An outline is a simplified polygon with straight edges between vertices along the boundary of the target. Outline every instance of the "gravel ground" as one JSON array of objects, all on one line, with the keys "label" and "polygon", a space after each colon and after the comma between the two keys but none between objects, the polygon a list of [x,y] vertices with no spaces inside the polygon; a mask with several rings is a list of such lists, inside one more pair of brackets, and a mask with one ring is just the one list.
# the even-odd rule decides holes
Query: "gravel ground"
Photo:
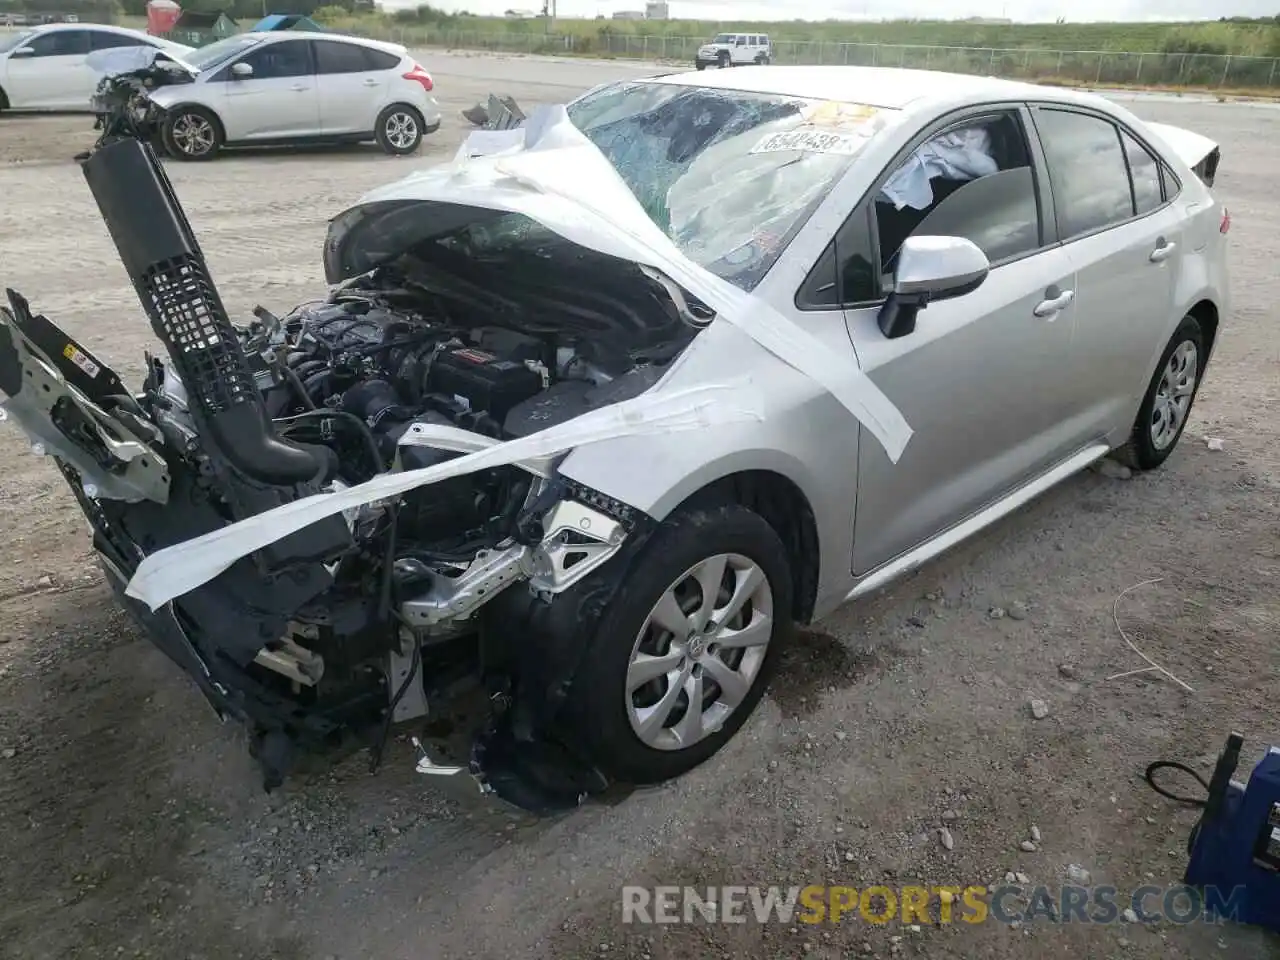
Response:
[{"label": "gravel ground", "polygon": [[[0,431],[0,524],[11,547],[0,565],[0,956],[30,958],[679,957],[1145,957],[1280,957],[1277,940],[1240,928],[1163,924],[877,927],[855,918],[836,926],[622,925],[621,884],[989,883],[1010,872],[1056,886],[1072,864],[1121,889],[1180,882],[1192,813],[1154,795],[1140,779],[1146,762],[1168,756],[1208,770],[1230,728],[1247,734],[1249,766],[1280,731],[1274,699],[1280,617],[1275,588],[1280,569],[1280,286],[1275,272],[1280,113],[1252,106],[1170,100],[1134,101],[1140,114],[1205,132],[1225,145],[1219,191],[1231,208],[1236,307],[1181,448],[1163,471],[1126,481],[1087,472],[885,594],[843,610],[800,637],[759,713],[722,755],[676,783],[594,804],[563,818],[535,821],[477,797],[465,785],[422,781],[403,737],[372,778],[361,755],[316,771],[264,796],[238,731],[218,724],[192,686],[117,611],[90,560],[83,522],[50,465],[29,456],[12,430]],[[363,191],[453,151],[464,128],[456,113],[493,88],[530,102],[560,100],[599,81],[653,70],[642,65],[428,54],[446,109],[445,126],[414,160],[389,160],[371,147],[227,157],[214,164],[169,168],[230,309],[244,317],[256,302],[280,309],[321,291],[320,246],[326,219]],[[0,278],[135,378],[149,332],[72,155],[90,141],[85,118],[0,118]],[[1191,694],[1150,674],[1106,679],[1141,665],[1119,638],[1111,608],[1122,590],[1155,579],[1125,596],[1118,617],[1139,644],[1195,690]]]}]

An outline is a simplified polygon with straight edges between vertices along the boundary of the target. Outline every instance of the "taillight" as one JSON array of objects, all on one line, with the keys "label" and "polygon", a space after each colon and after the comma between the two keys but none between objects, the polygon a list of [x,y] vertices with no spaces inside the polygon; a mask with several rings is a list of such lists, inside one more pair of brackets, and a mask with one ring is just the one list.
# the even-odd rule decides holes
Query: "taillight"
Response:
[{"label": "taillight", "polygon": [[1226,235],[1229,231],[1231,227],[1231,217],[1229,212],[1224,206],[1220,226],[1220,233]]},{"label": "taillight", "polygon": [[435,86],[432,78],[425,68],[415,62],[412,69],[403,75],[403,79],[414,81],[420,83],[426,92],[431,92]]}]

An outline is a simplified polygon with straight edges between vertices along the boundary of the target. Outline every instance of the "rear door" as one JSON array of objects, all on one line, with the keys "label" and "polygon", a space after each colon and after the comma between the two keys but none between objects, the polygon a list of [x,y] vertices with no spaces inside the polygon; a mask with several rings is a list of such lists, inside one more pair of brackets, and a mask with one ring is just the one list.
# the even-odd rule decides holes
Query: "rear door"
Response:
[{"label": "rear door", "polygon": [[1138,136],[1106,115],[1040,105],[1033,112],[1048,164],[1058,222],[1065,249],[1078,275],[1077,323],[1078,336],[1070,363],[1074,385],[1072,418],[1080,427],[1081,440],[1090,440],[1129,429],[1152,371],[1153,353],[1162,347],[1176,319],[1174,297],[1184,260],[1183,214],[1173,201],[1179,189],[1175,179]]},{"label": "rear door", "polygon": [[249,77],[236,78],[233,63],[223,68],[213,80],[221,81],[224,91],[223,119],[228,141],[256,141],[310,137],[320,135],[318,96],[310,41],[305,39],[289,39],[258,44],[236,62],[247,63],[254,71]]},{"label": "rear door", "polygon": [[399,65],[399,58],[364,46],[336,40],[312,40],[316,66],[317,97],[321,131],[327,135],[345,135],[373,132],[377,114],[384,100],[395,67]]},{"label": "rear door", "polygon": [[38,34],[24,45],[33,51],[30,55],[21,57],[9,56],[7,81],[12,102],[25,108],[73,110],[89,109],[92,86],[86,89],[86,75],[89,71],[85,62],[90,50],[90,39],[88,30],[55,30]]}]

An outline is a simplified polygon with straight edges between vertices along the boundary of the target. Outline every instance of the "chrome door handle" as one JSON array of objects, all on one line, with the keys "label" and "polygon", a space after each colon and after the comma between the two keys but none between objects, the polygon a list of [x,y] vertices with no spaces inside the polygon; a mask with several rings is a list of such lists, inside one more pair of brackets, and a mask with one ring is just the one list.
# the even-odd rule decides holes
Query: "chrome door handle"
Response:
[{"label": "chrome door handle", "polygon": [[379,86],[380,81],[372,78],[368,78],[363,81],[363,85],[369,87]]},{"label": "chrome door handle", "polygon": [[1149,260],[1153,263],[1157,263],[1162,262],[1172,255],[1178,245],[1174,242],[1168,242],[1162,240],[1152,252],[1149,256]]},{"label": "chrome door handle", "polygon": [[1035,317],[1044,318],[1055,316],[1069,305],[1074,298],[1074,291],[1068,289],[1055,297],[1043,300],[1033,310]]}]

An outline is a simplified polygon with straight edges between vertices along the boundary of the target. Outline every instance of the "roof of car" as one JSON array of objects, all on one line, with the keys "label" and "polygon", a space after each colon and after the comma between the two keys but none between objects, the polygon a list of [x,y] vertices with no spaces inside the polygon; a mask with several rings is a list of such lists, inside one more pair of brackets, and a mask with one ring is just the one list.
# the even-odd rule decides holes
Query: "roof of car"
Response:
[{"label": "roof of car", "polygon": [[971,99],[1027,99],[1081,100],[1086,96],[1069,91],[999,78],[911,69],[846,66],[748,66],[728,70],[692,72],[663,76],[661,81],[709,88],[858,103],[889,109],[904,109],[931,101],[942,102]]},{"label": "roof of car", "polygon": [[250,36],[259,37],[265,41],[280,42],[290,40],[304,39],[347,42],[389,52],[404,53],[406,49],[402,44],[351,35],[342,33],[293,30],[281,30],[279,31],[253,31],[235,36]]}]

